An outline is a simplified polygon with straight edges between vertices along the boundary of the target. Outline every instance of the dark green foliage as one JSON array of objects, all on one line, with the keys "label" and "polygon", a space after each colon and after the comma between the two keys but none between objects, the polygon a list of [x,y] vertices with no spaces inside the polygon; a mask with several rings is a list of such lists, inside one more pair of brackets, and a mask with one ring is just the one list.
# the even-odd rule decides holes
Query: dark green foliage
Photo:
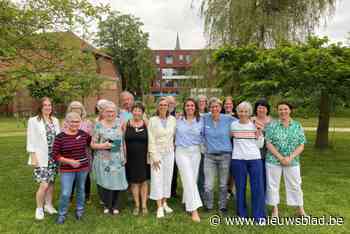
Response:
[{"label": "dark green foliage", "polygon": [[[342,46],[341,44],[328,44],[328,38],[322,38],[310,37],[306,44],[286,44],[274,49],[260,49],[252,47],[245,47],[241,48],[233,47],[225,47],[217,51],[214,57],[220,71],[219,85],[224,88],[228,83],[230,86],[230,80],[236,80],[239,85],[239,89],[233,94],[241,97],[238,99],[255,99],[259,97],[268,97],[277,96],[284,99],[288,99],[298,105],[308,105],[314,107],[319,112],[319,130],[316,145],[321,148],[327,147],[328,143],[328,137],[329,116],[331,111],[335,111],[336,106],[340,107],[350,100],[350,49]],[[323,133],[324,137],[319,138]]]}]

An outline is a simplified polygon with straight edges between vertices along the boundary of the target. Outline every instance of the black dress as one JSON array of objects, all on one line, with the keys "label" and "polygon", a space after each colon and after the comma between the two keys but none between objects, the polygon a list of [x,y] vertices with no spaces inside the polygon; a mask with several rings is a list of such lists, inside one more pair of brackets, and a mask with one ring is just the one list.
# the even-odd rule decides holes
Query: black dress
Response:
[{"label": "black dress", "polygon": [[126,172],[127,179],[129,183],[141,183],[145,181],[150,179],[150,167],[147,163],[148,141],[148,136],[147,129],[144,123],[140,128],[135,128],[131,126],[128,120],[125,135],[125,139],[127,155]]}]

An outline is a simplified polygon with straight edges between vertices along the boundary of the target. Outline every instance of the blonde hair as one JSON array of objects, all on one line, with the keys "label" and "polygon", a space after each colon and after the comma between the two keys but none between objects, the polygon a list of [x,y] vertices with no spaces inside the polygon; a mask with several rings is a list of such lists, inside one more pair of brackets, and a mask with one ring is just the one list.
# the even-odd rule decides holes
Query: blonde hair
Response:
[{"label": "blonde hair", "polygon": [[166,115],[167,118],[170,114],[169,109],[169,99],[166,97],[162,97],[158,100],[157,105],[156,115],[159,116],[159,106],[160,102],[165,101],[166,101],[168,105],[168,109]]},{"label": "blonde hair", "polygon": [[211,97],[213,98],[210,98],[208,107],[209,106],[210,108],[213,103],[217,103],[218,104],[222,107],[222,103],[220,99],[216,97]]},{"label": "blonde hair", "polygon": [[85,119],[87,115],[85,108],[81,102],[77,101],[73,101],[68,105],[66,113],[68,113],[72,112],[72,109],[77,108],[79,108],[81,111],[81,119]]}]

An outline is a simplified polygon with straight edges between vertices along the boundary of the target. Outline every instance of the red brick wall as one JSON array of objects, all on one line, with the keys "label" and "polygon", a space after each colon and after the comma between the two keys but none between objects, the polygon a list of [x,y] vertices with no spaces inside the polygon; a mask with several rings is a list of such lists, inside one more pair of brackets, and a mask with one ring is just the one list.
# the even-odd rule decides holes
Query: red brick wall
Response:
[{"label": "red brick wall", "polygon": [[[109,79],[108,81],[104,82],[100,91],[97,95],[88,97],[83,101],[85,107],[88,114],[94,114],[96,104],[99,99],[106,99],[115,102],[117,105],[119,102],[119,95],[121,91],[121,83],[120,78],[116,69],[113,64],[111,59],[102,56],[97,58],[98,68],[96,72]],[[11,103],[7,105],[0,106],[0,112],[4,114],[8,114],[19,113],[22,115],[28,115],[36,112],[37,108],[37,103],[34,99],[30,97],[28,90],[22,89],[17,92],[15,97]],[[66,108],[63,104],[59,106],[55,106],[56,113],[64,114]]]}]

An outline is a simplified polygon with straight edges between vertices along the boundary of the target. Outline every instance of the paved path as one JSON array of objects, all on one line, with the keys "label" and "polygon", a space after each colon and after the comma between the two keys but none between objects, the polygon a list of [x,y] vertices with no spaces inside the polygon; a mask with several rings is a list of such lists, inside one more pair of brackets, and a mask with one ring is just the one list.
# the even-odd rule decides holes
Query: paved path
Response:
[{"label": "paved path", "polygon": [[[332,131],[339,132],[350,132],[350,128],[329,128],[329,132],[334,132]],[[304,127],[304,130],[307,131],[316,131],[317,128],[315,127]]]}]

